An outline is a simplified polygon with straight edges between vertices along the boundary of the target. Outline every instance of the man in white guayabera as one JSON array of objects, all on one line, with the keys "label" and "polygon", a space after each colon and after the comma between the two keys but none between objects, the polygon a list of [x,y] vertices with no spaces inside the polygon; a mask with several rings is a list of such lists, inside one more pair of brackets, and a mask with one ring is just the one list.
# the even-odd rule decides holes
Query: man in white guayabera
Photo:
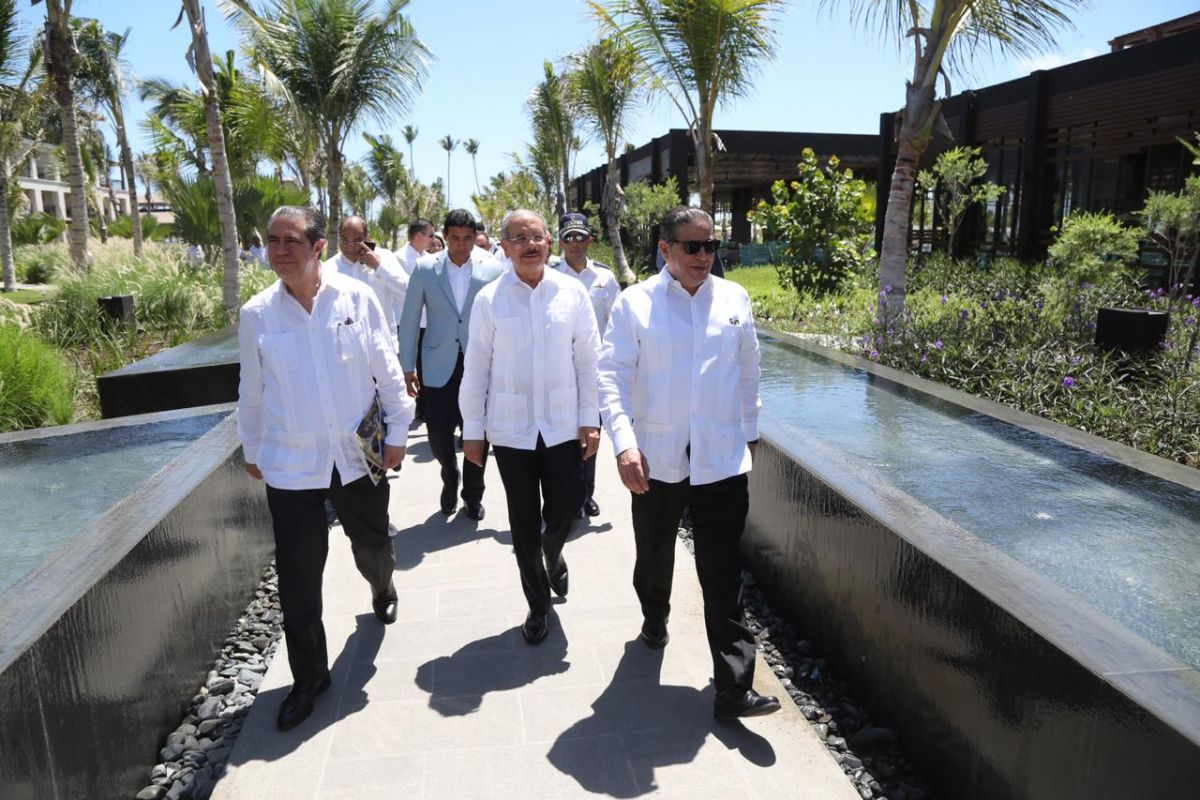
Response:
[{"label": "man in white guayabera", "polygon": [[501,227],[502,244],[514,267],[480,290],[471,313],[471,332],[458,399],[463,418],[464,456],[480,466],[490,440],[506,494],[514,550],[529,611],[521,632],[529,643],[543,642],[549,629],[550,591],[565,597],[568,587],[568,569],[561,552],[583,499],[582,463],[594,457],[599,441],[596,369],[599,341],[591,303],[582,283],[548,267],[550,239],[545,220],[534,211],[518,210],[508,214]]},{"label": "man in white guayabera", "polygon": [[752,687],[756,642],[746,624],[741,604],[741,564],[739,546],[748,510],[748,477],[758,436],[759,396],[759,353],[749,297],[743,287],[710,274],[716,247],[711,216],[699,209],[680,206],[667,213],[661,223],[659,248],[667,268],[621,293],[613,307],[600,358],[599,387],[603,420],[616,450],[621,481],[631,492],[636,555],[633,579],[644,617],[640,639],[651,648],[665,648],[677,530],[685,505],[691,509],[696,568],[703,595],[706,630],[714,667],[714,714],[719,718],[761,715],[780,709],[777,698],[758,695]]},{"label": "man in white guayabera", "polygon": [[332,503],[349,538],[357,568],[371,586],[374,613],[385,625],[396,621],[397,594],[391,579],[395,566],[393,544],[388,535],[389,482],[373,480],[355,432],[377,399],[387,425],[383,461],[385,471],[402,462],[413,412],[383,310],[372,288],[321,263],[320,256],[326,244],[323,215],[311,208],[283,206],[272,215],[267,230],[268,259],[280,280],[250,299],[240,311],[239,332],[241,363],[237,428],[249,474],[264,481],[273,524],[280,601],[293,685],[276,716],[280,731],[295,727],[311,714],[316,697],[330,685],[326,639],[322,619],[321,579],[329,547],[324,502]]}]

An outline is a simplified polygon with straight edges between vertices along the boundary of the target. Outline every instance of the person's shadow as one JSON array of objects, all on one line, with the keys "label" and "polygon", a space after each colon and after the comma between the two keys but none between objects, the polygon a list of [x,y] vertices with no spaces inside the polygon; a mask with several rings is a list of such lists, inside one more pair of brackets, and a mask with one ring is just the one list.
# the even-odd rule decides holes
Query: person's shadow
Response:
[{"label": "person's shadow", "polygon": [[[655,790],[655,769],[660,766],[691,763],[710,733],[730,750],[735,749],[750,763],[763,767],[773,765],[777,756],[768,740],[746,729],[740,722],[719,722],[712,717],[713,688],[700,690],[687,686],[663,686],[660,679],[664,651],[653,650],[636,640],[625,643],[625,651],[611,682],[592,705],[592,715],[573,724],[556,739],[546,757],[558,770],[574,778],[585,791],[623,798],[642,796]],[[621,736],[632,770],[632,784],[626,771],[598,767],[593,747],[605,737]]]},{"label": "person's shadow", "polygon": [[555,614],[551,612],[549,634],[538,647],[528,647],[521,641],[515,650],[505,645],[521,638],[520,628],[509,629],[499,634],[469,643],[452,654],[427,661],[418,667],[415,680],[417,686],[430,694],[429,706],[444,716],[459,716],[473,713],[480,708],[484,696],[490,692],[510,690],[531,684],[541,677],[563,673],[571,666],[567,660],[567,640]]},{"label": "person's shadow", "polygon": [[[313,715],[291,731],[279,732],[275,726],[275,716],[280,705],[291,688],[291,684],[260,693],[255,699],[253,706],[267,708],[271,713],[255,715],[239,734],[235,760],[229,761],[229,766],[247,763],[255,760],[272,761],[285,756],[326,728],[362,709],[367,703],[366,686],[375,673],[374,660],[383,642],[384,628],[372,612],[356,615],[356,626],[330,668],[333,685],[316,700]],[[358,669],[352,669],[356,662],[362,662]]]}]

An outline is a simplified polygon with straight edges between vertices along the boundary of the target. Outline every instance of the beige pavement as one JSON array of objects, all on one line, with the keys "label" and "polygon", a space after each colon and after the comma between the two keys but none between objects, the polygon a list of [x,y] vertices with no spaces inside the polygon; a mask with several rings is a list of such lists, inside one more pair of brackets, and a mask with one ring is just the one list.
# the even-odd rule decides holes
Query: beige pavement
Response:
[{"label": "beige pavement", "polygon": [[[642,619],[630,581],[634,552],[628,493],[619,483],[608,439],[602,442],[596,498],[603,515],[576,528],[564,552],[570,567],[570,595],[556,606],[549,638],[537,648],[525,644],[518,629],[527,611],[510,547],[502,487],[493,462],[487,468],[486,521],[477,525],[460,513],[448,521],[437,510],[440,480],[421,429],[413,435],[402,473],[392,481],[391,518],[395,526],[400,619],[383,627],[370,612],[369,590],[353,566],[347,540],[334,528],[325,576],[325,620],[334,682],[308,721],[286,734],[275,730],[274,717],[291,681],[281,645],[234,749],[229,769],[212,796],[218,800],[364,798],[515,798],[640,797],[715,798],[745,797],[856,800],[856,791],[792,703],[773,716],[724,725],[712,719],[711,660],[705,644],[700,595],[690,554],[678,545],[669,647],[653,652],[635,639]],[[774,676],[760,659],[755,685],[760,692],[786,696]]]}]

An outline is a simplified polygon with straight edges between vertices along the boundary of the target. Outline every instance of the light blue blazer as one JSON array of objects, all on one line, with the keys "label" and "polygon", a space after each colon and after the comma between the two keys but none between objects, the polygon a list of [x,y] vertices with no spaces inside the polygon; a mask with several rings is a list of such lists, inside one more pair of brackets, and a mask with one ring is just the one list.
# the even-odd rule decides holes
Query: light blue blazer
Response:
[{"label": "light blue blazer", "polygon": [[415,370],[422,313],[426,316],[426,330],[421,349],[423,384],[435,388],[446,386],[453,374],[459,353],[466,351],[473,300],[480,289],[502,273],[500,263],[487,252],[477,248],[472,252],[472,276],[462,311],[457,310],[446,266],[448,251],[418,259],[411,276],[399,324],[399,351],[401,367],[406,373]]}]

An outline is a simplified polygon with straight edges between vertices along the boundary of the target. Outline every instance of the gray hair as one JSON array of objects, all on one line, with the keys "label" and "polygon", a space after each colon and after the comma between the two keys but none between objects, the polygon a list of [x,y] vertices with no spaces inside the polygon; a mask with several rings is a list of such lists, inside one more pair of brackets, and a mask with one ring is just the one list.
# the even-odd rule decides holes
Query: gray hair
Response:
[{"label": "gray hair", "polygon": [[325,227],[326,223],[324,215],[318,210],[310,206],[293,206],[285,205],[277,208],[272,214],[268,222],[268,226],[278,218],[285,217],[302,219],[304,224],[306,238],[311,246],[319,241],[326,238]]},{"label": "gray hair", "polygon": [[512,219],[519,217],[533,217],[540,221],[544,233],[549,237],[549,231],[547,222],[544,216],[535,211],[527,209],[517,209],[507,213],[504,217],[500,227],[502,238],[508,239],[509,229],[509,224]]},{"label": "gray hair", "polygon": [[670,242],[675,240],[681,226],[691,224],[704,223],[708,225],[711,231],[714,227],[712,217],[702,209],[688,206],[677,206],[666,213],[660,223],[660,240]]}]

